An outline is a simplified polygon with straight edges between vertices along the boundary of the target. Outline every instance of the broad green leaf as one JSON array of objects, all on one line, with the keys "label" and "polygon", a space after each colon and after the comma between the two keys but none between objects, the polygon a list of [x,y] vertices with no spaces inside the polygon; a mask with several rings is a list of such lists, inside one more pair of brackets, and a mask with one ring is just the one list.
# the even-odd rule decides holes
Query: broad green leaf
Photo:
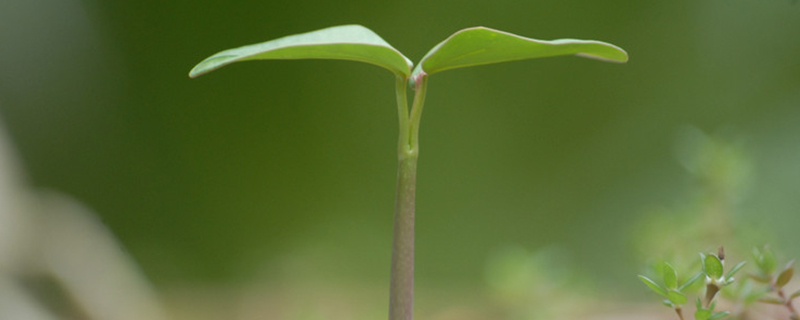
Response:
[{"label": "broad green leaf", "polygon": [[704,270],[707,276],[715,280],[719,279],[723,274],[723,267],[721,261],[716,256],[712,254],[703,255],[703,260]]},{"label": "broad green leaf", "polygon": [[670,289],[667,294],[668,297],[670,301],[671,301],[676,305],[682,305],[686,303],[687,299],[686,295],[676,290]]},{"label": "broad green leaf", "polygon": [[240,61],[274,59],[330,59],[358,61],[373,64],[387,69],[396,74],[408,77],[413,63],[371,30],[359,25],[342,25],[296,35],[288,36],[265,42],[222,51],[205,59],[193,68],[190,73],[190,77],[195,77],[232,63]]},{"label": "broad green leaf", "polygon": [[778,287],[782,287],[786,285],[790,281],[793,276],[793,267],[791,262],[779,275],[776,280],[776,281],[775,285]]},{"label": "broad green leaf", "polygon": [[667,263],[664,263],[662,269],[662,274],[664,283],[667,289],[676,289],[678,286],[677,273],[672,266]]},{"label": "broad green leaf", "polygon": [[645,276],[639,274],[638,278],[652,290],[657,293],[665,297],[667,297],[667,292],[656,283],[652,280]]},{"label": "broad green leaf", "polygon": [[528,38],[505,32],[484,27],[474,27],[458,31],[429,51],[415,68],[413,74],[414,79],[423,72],[429,75],[435,73],[451,69],[488,64],[510,61],[568,55],[572,55],[614,62],[627,62],[628,56],[624,50],[611,44],[599,41],[591,40],[561,39],[549,41]]},{"label": "broad green leaf", "polygon": [[696,320],[706,320],[710,319],[711,315],[712,315],[711,311],[704,309],[698,309],[695,313],[694,317],[695,317]]}]

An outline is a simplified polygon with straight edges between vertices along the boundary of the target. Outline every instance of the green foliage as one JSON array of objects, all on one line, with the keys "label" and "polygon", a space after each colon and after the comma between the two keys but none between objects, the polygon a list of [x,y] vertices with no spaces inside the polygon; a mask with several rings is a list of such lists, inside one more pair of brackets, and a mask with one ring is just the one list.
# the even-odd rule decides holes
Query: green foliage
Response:
[{"label": "green foliage", "polygon": [[663,272],[663,279],[667,289],[676,289],[678,286],[677,273],[672,266],[667,263],[664,263],[662,268]]},{"label": "green foliage", "polygon": [[739,263],[732,268],[731,269],[726,276],[726,281],[731,282],[734,280],[733,276],[743,267],[745,266],[747,262],[745,261],[743,261]]},{"label": "green foliage", "polygon": [[527,38],[501,31],[483,27],[462,29],[437,45],[426,54],[414,70],[414,78],[421,73],[431,74],[451,69],[510,61],[566,55],[573,55],[615,62],[626,62],[628,58],[627,53],[619,47],[603,42],[591,40],[585,40],[563,39],[548,41]]},{"label": "green foliage", "polygon": [[706,255],[701,252],[701,258],[703,262],[703,271],[709,279],[715,280],[721,278],[723,274],[723,268],[722,263],[718,257],[714,255]]},{"label": "green foliage", "polygon": [[753,253],[755,260],[757,266],[761,275],[763,276],[771,274],[775,270],[777,263],[774,255],[768,247],[765,247],[761,249],[755,248]]},{"label": "green foliage", "polygon": [[667,293],[665,289],[661,288],[656,282],[643,275],[638,275],[639,279],[653,291],[656,293],[665,297],[667,297]]},{"label": "green foliage", "polygon": [[[413,311],[413,285],[415,188],[419,123],[426,93],[426,79],[429,74],[455,68],[517,60],[566,55],[575,55],[609,61],[626,62],[628,58],[625,51],[613,45],[597,41],[564,39],[551,41],[536,40],[482,27],[470,28],[459,31],[432,49],[422,60],[412,75],[410,71],[413,65],[410,60],[369,29],[354,24],[329,28],[223,51],[211,56],[198,64],[190,72],[190,77],[195,77],[238,61],[274,59],[333,59],[365,62],[388,69],[396,75],[395,88],[399,119],[398,162],[398,177],[395,212],[395,238],[393,243],[389,320],[411,320]],[[686,296],[675,290],[677,282],[674,270],[668,281],[670,289],[666,294],[673,303],[686,303]],[[416,91],[411,109],[408,108],[406,84],[410,81]]]},{"label": "green foliage", "polygon": [[[209,57],[198,64],[190,73],[191,78],[239,61],[274,59],[331,59],[359,61],[383,67],[402,77],[407,78],[411,75],[412,62],[371,30],[359,25],[344,25],[285,37],[261,43],[225,50]],[[421,74],[429,75],[438,72],[451,69],[510,61],[568,55],[573,55],[613,62],[625,62],[629,59],[627,53],[619,47],[604,42],[592,40],[561,39],[549,41],[527,38],[501,31],[483,27],[474,27],[458,31],[429,51],[423,58],[414,70],[412,79],[416,80]]]},{"label": "green foliage", "polygon": [[700,271],[696,273],[691,277],[682,285],[677,289],[680,291],[684,291],[693,286],[697,281],[701,279],[704,275],[702,271]]},{"label": "green foliage", "polygon": [[678,306],[682,305],[686,303],[688,299],[685,294],[681,292],[674,289],[669,289],[667,295],[670,302],[675,305]]},{"label": "green foliage", "polygon": [[719,312],[713,312],[712,310],[702,309],[698,309],[695,313],[695,319],[698,320],[711,320],[720,319],[730,314],[731,313],[727,311]]},{"label": "green foliage", "polygon": [[725,276],[723,264],[723,252],[720,247],[719,255],[700,253],[702,270],[696,273],[679,286],[678,275],[673,266],[665,262],[659,266],[664,287],[644,275],[639,275],[640,280],[644,283],[653,291],[667,298],[663,304],[675,310],[682,320],[682,305],[686,303],[688,299],[687,294],[691,293],[692,285],[702,278],[706,278],[705,299],[696,298],[696,310],[694,314],[695,320],[713,320],[720,319],[728,315],[728,311],[715,312],[716,303],[715,298],[720,289],[730,284],[734,281],[733,275],[744,267],[745,262],[738,263]]},{"label": "green foliage", "polygon": [[758,269],[758,273],[750,275],[751,278],[765,286],[764,290],[758,292],[757,300],[763,303],[786,306],[791,315],[791,319],[800,319],[800,316],[794,308],[792,303],[794,299],[800,296],[800,289],[789,295],[786,294],[785,287],[792,279],[794,274],[794,260],[789,261],[781,270],[779,273],[775,274],[777,264],[777,260],[774,254],[770,248],[766,247],[753,249],[753,258],[756,262]]},{"label": "green foliage", "polygon": [[235,62],[253,60],[282,59],[331,59],[359,61],[376,65],[387,69],[396,74],[407,77],[410,73],[413,63],[371,30],[359,25],[343,25],[285,37],[265,42],[222,51],[207,58],[194,67],[190,73],[190,77],[196,77]]},{"label": "green foliage", "polygon": [[666,298],[662,303],[666,306],[678,311],[688,300],[685,290],[702,277],[703,273],[696,273],[679,286],[678,274],[672,265],[666,262],[658,265],[656,269],[660,271],[661,278],[663,286],[659,284],[655,281],[643,275],[637,277],[654,292]]},{"label": "green foliage", "polygon": [[[638,276],[651,290],[668,299],[662,302],[667,306],[674,309],[681,319],[683,319],[681,306],[685,301],[687,294],[691,294],[690,285],[701,277],[705,277],[705,291],[704,298],[696,297],[696,310],[693,317],[697,320],[716,320],[727,316],[731,313],[727,311],[715,311],[717,299],[717,294],[734,282],[734,276],[747,265],[745,260],[734,265],[725,275],[724,270],[724,255],[721,248],[718,255],[700,253],[702,270],[679,287],[673,289],[673,285],[677,284],[677,274],[669,263],[663,263],[657,268],[661,273],[664,287],[644,276]],[[800,296],[800,290],[788,295],[784,290],[786,285],[790,283],[794,274],[794,260],[789,261],[784,267],[777,271],[777,260],[773,252],[767,247],[757,248],[753,252],[753,259],[758,273],[750,274],[743,281],[739,281],[733,294],[723,295],[744,310],[755,301],[767,304],[782,306],[789,310],[791,320],[798,320],[800,317],[792,305],[792,300]],[[757,281],[762,287],[754,286]]]},{"label": "green foliage", "polygon": [[712,302],[707,308],[704,308],[700,299],[701,298],[696,298],[696,307],[697,309],[694,315],[696,320],[713,320],[720,319],[729,315],[731,313],[727,311],[715,312],[714,310],[716,306],[716,302]]},{"label": "green foliage", "polygon": [[775,283],[775,286],[781,288],[788,284],[791,279],[793,276],[793,268],[794,260],[791,260],[784,268],[784,269],[778,276]]}]

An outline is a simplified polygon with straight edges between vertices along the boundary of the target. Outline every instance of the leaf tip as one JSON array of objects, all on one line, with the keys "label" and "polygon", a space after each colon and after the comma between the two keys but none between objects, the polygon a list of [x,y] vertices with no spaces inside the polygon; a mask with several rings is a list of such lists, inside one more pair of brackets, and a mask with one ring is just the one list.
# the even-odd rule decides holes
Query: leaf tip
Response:
[{"label": "leaf tip", "polygon": [[199,76],[203,74],[203,73],[196,70],[196,68],[194,68],[188,73],[188,77],[194,79],[192,78],[197,78]]},{"label": "leaf tip", "polygon": [[599,55],[587,53],[577,53],[576,56],[598,60],[606,62],[619,63],[627,63],[629,59],[628,53],[623,49],[612,44],[604,43],[605,45],[609,47],[615,51],[613,55]]},{"label": "leaf tip", "polygon": [[193,79],[205,74],[213,70],[203,66],[200,64],[196,66],[189,72],[188,76]]}]

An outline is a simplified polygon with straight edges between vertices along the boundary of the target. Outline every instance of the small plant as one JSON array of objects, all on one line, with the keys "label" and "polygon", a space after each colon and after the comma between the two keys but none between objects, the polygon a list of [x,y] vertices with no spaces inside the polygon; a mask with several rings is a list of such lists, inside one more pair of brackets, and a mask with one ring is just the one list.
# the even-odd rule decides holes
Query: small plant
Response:
[{"label": "small plant", "polygon": [[[794,260],[789,261],[776,275],[777,266],[777,262],[773,252],[767,247],[762,248],[755,248],[753,255],[758,273],[748,275],[752,279],[767,286],[766,291],[758,300],[760,302],[784,306],[790,313],[790,319],[795,320],[800,320],[800,316],[792,304],[792,300],[800,296],[800,289],[789,295],[787,295],[783,288],[790,282],[793,277]],[[774,293],[774,295],[770,295],[766,293]]]},{"label": "small plant", "polygon": [[[419,147],[418,136],[420,120],[426,94],[427,80],[430,75],[446,70],[501,62],[568,55],[572,55],[614,62],[627,62],[627,53],[618,47],[601,41],[565,39],[546,41],[527,38],[505,32],[483,27],[477,27],[460,30],[430,50],[416,66],[407,58],[371,30],[357,25],[345,25],[289,36],[266,42],[222,51],[202,61],[191,70],[190,77],[195,77],[238,61],[277,59],[333,59],[365,62],[385,68],[394,74],[399,123],[398,156],[398,175],[396,194],[391,274],[389,320],[412,320],[413,314],[414,229],[416,174]],[[408,106],[407,88],[409,84],[416,91],[410,108]]]},{"label": "small plant", "polygon": [[731,313],[727,311],[715,311],[717,294],[723,288],[734,282],[734,276],[746,263],[742,262],[730,269],[726,275],[724,271],[724,252],[721,247],[717,255],[700,253],[702,270],[696,273],[679,286],[678,275],[674,268],[668,263],[662,263],[657,269],[661,273],[662,285],[643,275],[638,275],[639,279],[653,291],[665,298],[663,304],[673,309],[681,320],[685,319],[683,315],[683,306],[688,300],[687,293],[699,279],[705,278],[705,291],[704,298],[696,297],[696,310],[693,317],[697,320],[712,320],[721,319]]}]

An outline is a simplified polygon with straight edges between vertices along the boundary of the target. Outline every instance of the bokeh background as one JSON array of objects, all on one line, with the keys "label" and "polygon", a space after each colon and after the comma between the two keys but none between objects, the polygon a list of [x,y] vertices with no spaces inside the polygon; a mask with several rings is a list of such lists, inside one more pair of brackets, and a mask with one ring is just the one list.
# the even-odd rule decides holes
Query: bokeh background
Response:
[{"label": "bokeh background", "polygon": [[394,195],[397,127],[392,74],[374,66],[345,61],[276,61],[239,63],[193,80],[186,75],[197,62],[224,49],[336,25],[355,23],[369,27],[415,62],[442,39],[462,28],[481,25],[540,39],[572,38],[605,40],[628,50],[630,62],[620,65],[567,56],[450,71],[432,76],[422,124],[417,203],[417,310],[421,318],[466,319],[477,314],[503,315],[507,319],[535,318],[526,308],[562,292],[627,303],[647,297],[634,275],[678,241],[690,257],[738,234],[742,248],[770,241],[787,255],[800,256],[797,234],[800,218],[800,5],[791,0],[559,1],[220,1],[183,1],[3,0],[0,4],[0,117],[27,189],[60,191],[90,208],[148,280],[170,317],[184,319],[371,319],[386,314]]}]

